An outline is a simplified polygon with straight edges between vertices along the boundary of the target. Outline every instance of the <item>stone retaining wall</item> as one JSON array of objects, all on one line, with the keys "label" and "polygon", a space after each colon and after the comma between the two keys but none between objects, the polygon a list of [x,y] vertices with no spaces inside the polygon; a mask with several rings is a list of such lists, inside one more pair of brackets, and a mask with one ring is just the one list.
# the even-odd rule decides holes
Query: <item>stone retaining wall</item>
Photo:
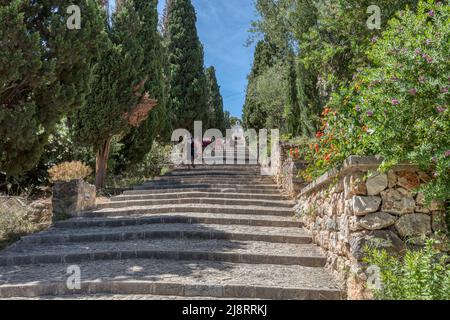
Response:
[{"label": "stone retaining wall", "polygon": [[374,157],[349,157],[340,170],[333,170],[302,189],[296,200],[295,212],[297,217],[312,234],[314,242],[323,248],[327,255],[327,267],[333,270],[346,285],[348,298],[366,298],[371,295],[365,290],[366,277],[361,259],[363,258],[365,245],[370,245],[384,248],[391,252],[401,253],[408,245],[420,245],[424,235],[430,235],[435,232],[446,232],[444,204],[435,201],[426,206],[424,196],[416,191],[419,186],[432,180],[428,174],[411,165],[400,165],[383,174],[377,171],[381,161]]},{"label": "stone retaining wall", "polygon": [[294,157],[288,155],[294,146],[289,144],[280,144],[280,159],[275,177],[276,182],[283,190],[289,197],[295,198],[304,187],[308,185],[302,178],[298,177],[298,172],[305,169],[307,162],[301,159],[297,159]]}]

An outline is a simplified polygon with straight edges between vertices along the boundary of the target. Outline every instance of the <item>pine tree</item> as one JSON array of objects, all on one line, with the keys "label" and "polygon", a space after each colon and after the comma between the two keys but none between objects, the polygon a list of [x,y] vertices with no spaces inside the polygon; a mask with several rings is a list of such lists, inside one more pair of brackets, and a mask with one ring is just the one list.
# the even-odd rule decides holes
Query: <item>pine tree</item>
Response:
[{"label": "pine tree", "polygon": [[203,48],[198,37],[196,26],[196,15],[195,10],[190,0],[173,0],[172,4],[168,9],[167,40],[169,79],[169,111],[172,116],[172,123],[174,128],[185,128],[192,131],[193,127],[194,121],[199,120],[206,122],[207,116],[206,83],[204,68]]},{"label": "pine tree", "polygon": [[141,23],[132,1],[123,1],[119,11],[114,14],[112,24],[108,31],[110,41],[107,49],[103,53],[98,63],[94,85],[85,107],[80,110],[74,118],[74,126],[73,130],[79,143],[92,147],[96,154],[96,187],[104,188],[111,141],[114,136],[124,134],[133,126],[138,126],[146,117],[155,104],[143,91],[148,77],[144,63],[144,52],[139,40],[139,35],[141,31]]},{"label": "pine tree", "polygon": [[124,147],[122,151],[122,155],[125,160],[125,165],[129,166],[140,162],[150,150],[154,141],[158,136],[167,137],[170,130],[170,125],[166,107],[166,90],[163,77],[164,49],[162,46],[162,38],[157,29],[158,21],[157,0],[134,0],[134,6],[140,18],[141,24],[141,31],[137,37],[143,49],[143,67],[148,78],[144,86],[144,91],[148,93],[150,97],[157,100],[158,104],[151,113],[147,119],[138,128],[132,128],[128,134],[122,140]]},{"label": "pine tree", "polygon": [[[54,0],[31,1],[19,0],[0,0],[0,170],[9,175],[16,175],[32,168],[38,161],[50,136],[54,131],[56,125],[66,113],[84,105],[92,79],[93,61],[99,54],[99,49],[105,38],[102,14],[97,0],[80,0],[76,1]],[[67,13],[67,8],[73,4],[78,5],[82,13],[80,29],[68,29],[66,20],[72,15]]]},{"label": "pine tree", "polygon": [[207,81],[208,112],[209,116],[208,119],[208,128],[213,128],[220,129],[223,133],[225,130],[224,122],[223,103],[223,99],[220,93],[220,88],[217,82],[215,68],[212,66],[205,70],[205,73]]}]

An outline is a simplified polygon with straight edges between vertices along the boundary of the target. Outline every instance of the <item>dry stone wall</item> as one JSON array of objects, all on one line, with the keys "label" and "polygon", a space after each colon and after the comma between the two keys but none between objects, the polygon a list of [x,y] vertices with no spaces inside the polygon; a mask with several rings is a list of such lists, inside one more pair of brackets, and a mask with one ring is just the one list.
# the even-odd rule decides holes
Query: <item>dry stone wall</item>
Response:
[{"label": "dry stone wall", "polygon": [[[407,246],[422,245],[424,237],[436,233],[445,233],[447,229],[445,223],[445,208],[443,203],[435,201],[428,206],[425,202],[423,193],[416,192],[421,184],[428,183],[431,179],[428,174],[411,165],[399,165],[384,173],[377,171],[381,161],[374,157],[353,157],[347,159],[340,170],[333,170],[303,188],[297,196],[295,210],[296,216],[312,234],[313,241],[325,250],[327,255],[327,267],[333,270],[346,285],[348,298],[367,298],[370,294],[365,289],[367,279],[362,261],[366,246],[385,248],[388,252],[401,253]],[[287,164],[286,159],[280,163]]]}]

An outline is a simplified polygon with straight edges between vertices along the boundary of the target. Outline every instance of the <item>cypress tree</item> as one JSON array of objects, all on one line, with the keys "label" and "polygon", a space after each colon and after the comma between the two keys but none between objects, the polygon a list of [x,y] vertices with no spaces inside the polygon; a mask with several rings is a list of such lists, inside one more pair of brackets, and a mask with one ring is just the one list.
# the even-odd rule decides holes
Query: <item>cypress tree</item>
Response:
[{"label": "cypress tree", "polygon": [[168,58],[169,80],[169,109],[172,116],[172,123],[174,128],[184,128],[192,130],[194,121],[199,120],[206,122],[207,116],[206,81],[204,70],[204,65],[203,48],[199,40],[196,27],[196,15],[195,10],[190,0],[173,0],[168,10],[168,20],[166,33],[167,41]]},{"label": "cypress tree", "polygon": [[213,65],[205,70],[205,72],[207,83],[207,91],[208,115],[209,113],[208,122],[208,128],[213,128],[220,129],[223,133],[225,129],[224,123],[223,99],[220,93],[220,88],[217,81],[215,69]]},{"label": "cypress tree", "polygon": [[164,49],[162,46],[162,38],[157,29],[158,23],[157,0],[134,0],[134,6],[141,22],[141,31],[137,37],[143,49],[143,67],[148,78],[144,86],[144,91],[148,93],[150,97],[158,101],[158,105],[154,109],[146,120],[138,128],[132,128],[122,141],[124,145],[122,152],[123,157],[127,166],[138,163],[143,160],[146,154],[150,151],[153,141],[159,136],[163,138],[168,136],[170,129],[170,125],[166,107],[166,90],[163,77]]},{"label": "cypress tree", "polygon": [[[31,1],[19,0],[0,0],[0,170],[9,175],[17,175],[32,168],[38,161],[50,136],[54,131],[56,125],[65,114],[83,105],[90,88],[93,68],[93,61],[99,54],[100,48],[105,38],[102,14],[97,0],[80,0],[76,1],[54,0]],[[72,14],[67,12],[69,5],[78,5],[81,13],[81,29],[69,29],[66,22]]]},{"label": "cypress tree", "polygon": [[86,106],[80,110],[75,117],[73,130],[79,143],[92,147],[96,154],[96,185],[99,189],[104,187],[111,140],[115,135],[122,135],[128,131],[131,126],[138,126],[145,118],[154,104],[144,93],[144,87],[148,77],[144,63],[144,52],[139,40],[141,29],[139,16],[134,8],[132,1],[123,1],[118,12],[114,14],[111,26],[108,31],[110,41],[107,49],[103,53],[98,63],[95,82]]}]

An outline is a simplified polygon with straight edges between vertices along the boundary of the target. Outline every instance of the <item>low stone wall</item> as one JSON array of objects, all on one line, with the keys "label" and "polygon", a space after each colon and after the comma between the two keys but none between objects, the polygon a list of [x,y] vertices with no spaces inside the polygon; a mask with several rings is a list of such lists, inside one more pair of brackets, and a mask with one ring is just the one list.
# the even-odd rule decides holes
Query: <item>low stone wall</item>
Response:
[{"label": "low stone wall", "polygon": [[430,235],[434,232],[446,230],[444,204],[434,201],[429,206],[425,205],[423,194],[415,192],[421,184],[429,182],[431,178],[426,173],[411,165],[400,165],[384,173],[376,172],[381,162],[374,157],[351,157],[345,161],[341,170],[333,170],[302,189],[298,197],[295,209],[296,215],[312,233],[313,241],[324,249],[327,255],[327,267],[335,271],[346,285],[349,298],[367,298],[369,294],[365,289],[366,277],[361,259],[363,258],[365,245],[370,245],[384,248],[391,252],[399,253],[411,244],[420,244],[422,235]]}]

